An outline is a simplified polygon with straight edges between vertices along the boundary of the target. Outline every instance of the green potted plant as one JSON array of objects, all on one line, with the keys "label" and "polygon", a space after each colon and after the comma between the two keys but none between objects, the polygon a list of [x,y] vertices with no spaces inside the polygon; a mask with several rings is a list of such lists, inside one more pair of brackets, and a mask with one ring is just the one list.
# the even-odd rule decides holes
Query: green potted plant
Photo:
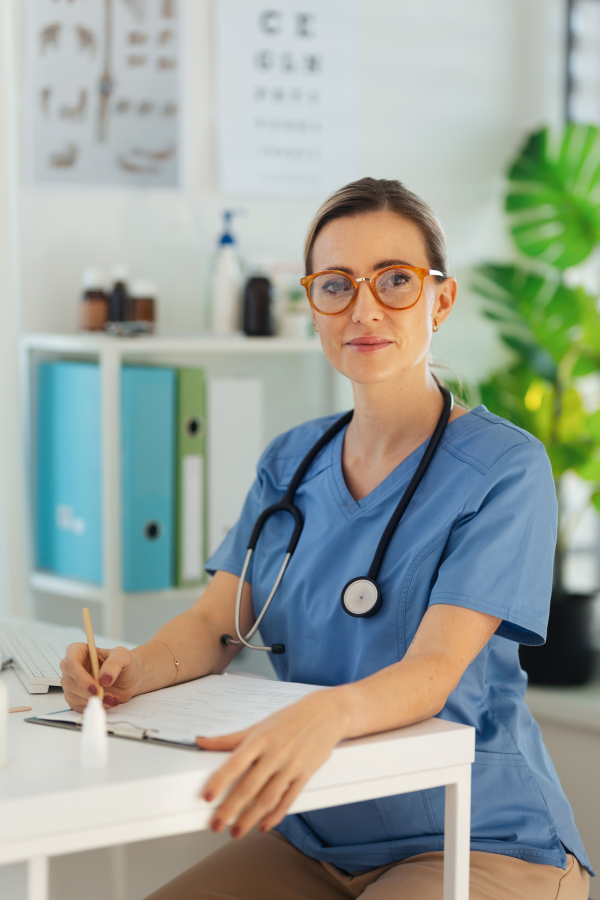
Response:
[{"label": "green potted plant", "polygon": [[521,661],[534,683],[573,684],[586,682],[592,676],[594,655],[591,638],[592,597],[569,594],[564,583],[565,556],[571,524],[563,512],[561,482],[566,472],[574,472],[591,483],[591,502],[600,511],[600,402],[589,401],[590,376],[600,375],[600,315],[597,296],[582,287],[582,264],[597,259],[600,246],[600,131],[592,126],[569,124],[560,135],[552,135],[547,128],[532,134],[509,169],[505,208],[509,216],[511,234],[522,258],[507,264],[485,264],[477,267],[474,288],[486,299],[484,314],[497,323],[501,339],[512,350],[512,362],[479,386],[482,402],[491,410],[529,431],[544,443],[551,461],[559,502],[559,524],[548,640],[544,647],[521,647]]}]

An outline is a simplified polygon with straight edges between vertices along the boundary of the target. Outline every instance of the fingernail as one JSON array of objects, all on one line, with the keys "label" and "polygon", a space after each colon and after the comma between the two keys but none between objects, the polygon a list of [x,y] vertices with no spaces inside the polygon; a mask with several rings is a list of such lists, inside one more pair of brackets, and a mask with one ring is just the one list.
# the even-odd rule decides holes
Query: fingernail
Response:
[{"label": "fingernail", "polygon": [[120,701],[116,698],[111,698],[111,703],[112,707],[116,707],[119,705]]},{"label": "fingernail", "polygon": [[241,832],[241,827],[239,826],[235,826],[231,828],[231,837],[233,838],[238,838]]},{"label": "fingernail", "polygon": [[98,694],[98,690],[95,684],[90,684],[88,687],[88,691],[91,695],[95,696]]},{"label": "fingernail", "polygon": [[223,825],[222,820],[218,819],[215,819],[211,824],[211,826],[212,830],[216,832],[220,831]]},{"label": "fingernail", "polygon": [[105,686],[107,686],[111,684],[113,679],[110,675],[106,673],[100,677],[100,683]]},{"label": "fingernail", "polygon": [[214,795],[213,792],[205,792],[204,797],[205,801],[210,802],[214,799]]}]

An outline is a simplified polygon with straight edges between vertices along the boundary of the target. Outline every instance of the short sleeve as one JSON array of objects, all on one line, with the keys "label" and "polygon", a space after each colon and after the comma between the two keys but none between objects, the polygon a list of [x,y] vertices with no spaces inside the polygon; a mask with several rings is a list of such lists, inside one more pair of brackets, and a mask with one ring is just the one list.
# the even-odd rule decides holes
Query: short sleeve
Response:
[{"label": "short sleeve", "polygon": [[537,442],[525,442],[509,449],[487,472],[467,503],[462,516],[453,526],[445,548],[430,598],[430,605],[442,603],[468,608],[502,618],[496,634],[522,644],[539,645],[545,642],[551,593],[557,526],[557,501],[550,463],[543,446]]}]

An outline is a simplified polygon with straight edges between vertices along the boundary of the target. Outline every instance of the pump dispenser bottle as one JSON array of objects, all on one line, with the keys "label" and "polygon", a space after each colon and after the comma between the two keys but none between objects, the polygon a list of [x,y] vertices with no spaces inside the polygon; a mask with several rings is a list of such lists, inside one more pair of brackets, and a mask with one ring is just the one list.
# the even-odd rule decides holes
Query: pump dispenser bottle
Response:
[{"label": "pump dispenser bottle", "polygon": [[215,260],[212,287],[212,333],[223,335],[235,333],[241,331],[241,274],[236,242],[231,230],[233,211],[224,211],[224,229],[219,241]]}]

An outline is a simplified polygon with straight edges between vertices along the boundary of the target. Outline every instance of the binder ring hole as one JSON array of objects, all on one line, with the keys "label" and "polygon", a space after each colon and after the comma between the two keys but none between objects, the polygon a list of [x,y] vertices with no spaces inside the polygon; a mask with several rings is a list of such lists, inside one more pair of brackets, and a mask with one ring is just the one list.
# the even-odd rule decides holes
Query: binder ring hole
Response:
[{"label": "binder ring hole", "polygon": [[145,524],[144,529],[144,534],[147,539],[151,540],[155,540],[160,536],[161,532],[161,528],[159,523],[155,521],[150,521]]},{"label": "binder ring hole", "polygon": [[202,418],[197,416],[190,416],[184,420],[184,431],[187,437],[198,438],[204,433],[204,422]]}]

